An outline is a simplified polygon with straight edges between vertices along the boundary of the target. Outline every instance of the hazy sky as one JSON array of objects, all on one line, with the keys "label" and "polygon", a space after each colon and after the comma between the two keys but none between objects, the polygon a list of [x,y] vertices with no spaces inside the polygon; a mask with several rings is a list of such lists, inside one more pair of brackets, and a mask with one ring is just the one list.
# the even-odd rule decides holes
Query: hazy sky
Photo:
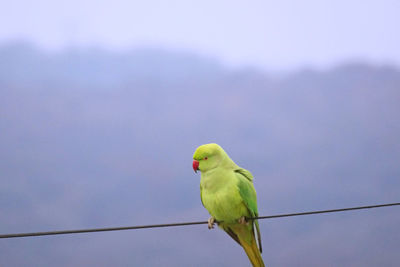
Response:
[{"label": "hazy sky", "polygon": [[197,1],[178,0],[160,1],[151,0],[145,1],[119,0],[108,1],[90,0],[73,0],[63,1],[41,0],[34,1],[24,0],[5,1],[0,0],[0,42],[16,39],[30,40],[46,48],[57,49],[70,45],[101,46],[116,50],[148,45],[166,47],[179,50],[189,50],[217,57],[232,65],[253,64],[271,69],[291,69],[301,66],[327,67],[349,60],[362,60],[377,63],[394,63],[400,66],[400,1],[394,0],[327,1],[315,0],[291,1],[237,1],[227,0],[213,1],[209,0]]}]

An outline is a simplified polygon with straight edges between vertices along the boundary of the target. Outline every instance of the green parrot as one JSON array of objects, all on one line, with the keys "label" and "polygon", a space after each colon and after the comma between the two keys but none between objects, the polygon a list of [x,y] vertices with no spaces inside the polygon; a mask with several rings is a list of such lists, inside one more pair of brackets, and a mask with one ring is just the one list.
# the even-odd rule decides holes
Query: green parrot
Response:
[{"label": "green parrot", "polygon": [[[201,170],[200,192],[201,200],[203,205],[209,212],[211,216],[208,221],[208,229],[214,228],[215,221],[218,226],[230,235],[237,243],[243,247],[247,255],[253,266],[265,266],[261,255],[262,249],[259,225],[257,220],[250,220],[246,218],[258,217],[256,193],[252,182],[253,178],[252,174],[247,170],[241,168],[233,162],[224,150],[218,144],[206,144],[198,147],[193,156],[193,168],[195,172]],[[257,240],[256,242],[255,231],[257,235]]]}]

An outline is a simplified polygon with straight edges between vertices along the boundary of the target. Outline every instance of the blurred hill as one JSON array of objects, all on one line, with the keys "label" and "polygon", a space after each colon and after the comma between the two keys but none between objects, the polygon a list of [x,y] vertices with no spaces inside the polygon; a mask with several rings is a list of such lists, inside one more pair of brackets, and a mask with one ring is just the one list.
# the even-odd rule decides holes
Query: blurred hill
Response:
[{"label": "blurred hill", "polygon": [[[71,49],[59,52],[46,52],[26,43],[0,45],[0,196],[1,232],[36,231],[54,229],[113,226],[201,219],[207,218],[207,212],[202,208],[199,197],[199,177],[191,172],[191,157],[194,150],[201,143],[219,142],[238,164],[252,171],[256,178],[260,214],[266,214],[398,201],[400,193],[400,71],[392,66],[372,66],[361,63],[346,64],[327,71],[301,70],[278,77],[252,68],[229,69],[216,60],[191,53],[158,49],[139,49],[120,53],[98,49]],[[246,255],[221,233],[208,232],[204,238],[204,226],[178,238],[184,230],[145,232],[124,235],[84,236],[64,238],[49,244],[50,239],[33,239],[26,243],[0,241],[0,250],[9,256],[0,258],[0,266],[26,265],[30,258],[42,266],[66,266],[87,264],[123,266],[128,261],[140,266],[176,266],[178,257],[182,266],[231,266],[235,263],[247,264]],[[382,212],[380,217],[371,212],[348,217],[338,216],[336,225],[325,217],[316,217],[278,224],[261,222],[266,261],[279,266],[313,266],[339,262],[341,266],[389,266],[400,259],[395,249],[400,243],[397,227],[400,220],[398,213]],[[231,254],[231,246],[238,252],[228,260],[222,262],[217,250],[207,247],[210,243],[222,245],[221,253]],[[65,243],[73,247],[74,255],[65,252]],[[113,254],[111,258],[103,254],[109,248]],[[359,229],[358,234],[350,231],[355,228]]]}]

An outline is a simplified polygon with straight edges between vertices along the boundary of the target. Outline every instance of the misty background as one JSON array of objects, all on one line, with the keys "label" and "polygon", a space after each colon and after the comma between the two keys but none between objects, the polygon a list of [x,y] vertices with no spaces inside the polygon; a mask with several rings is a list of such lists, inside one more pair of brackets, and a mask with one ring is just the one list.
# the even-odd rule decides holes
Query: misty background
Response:
[{"label": "misty background", "polygon": [[[237,164],[254,173],[260,215],[398,202],[400,193],[400,89],[400,38],[397,32],[399,4],[394,1],[306,2],[301,5],[288,1],[277,4],[254,1],[250,6],[221,1],[212,6],[208,0],[201,5],[173,1],[169,4],[153,1],[145,5],[121,0],[112,5],[106,2],[40,2],[17,1],[6,3],[0,14],[0,43],[0,234],[6,233],[136,225],[205,220],[210,216],[201,204],[199,193],[199,175],[192,171],[192,154],[198,145],[211,142],[219,143]],[[251,266],[243,250],[222,230],[208,230],[206,225],[182,227],[0,240],[0,266]],[[399,210],[395,207],[380,209],[260,221],[264,251],[263,256],[267,266],[397,266],[400,259]]]}]

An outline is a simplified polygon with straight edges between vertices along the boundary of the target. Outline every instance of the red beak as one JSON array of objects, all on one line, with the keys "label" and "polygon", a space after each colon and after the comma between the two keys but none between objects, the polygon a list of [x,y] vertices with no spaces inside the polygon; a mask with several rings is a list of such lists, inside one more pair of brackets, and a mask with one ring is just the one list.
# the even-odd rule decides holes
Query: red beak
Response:
[{"label": "red beak", "polygon": [[193,162],[193,169],[197,174],[197,170],[199,170],[198,165],[199,167],[199,161],[195,160]]}]

